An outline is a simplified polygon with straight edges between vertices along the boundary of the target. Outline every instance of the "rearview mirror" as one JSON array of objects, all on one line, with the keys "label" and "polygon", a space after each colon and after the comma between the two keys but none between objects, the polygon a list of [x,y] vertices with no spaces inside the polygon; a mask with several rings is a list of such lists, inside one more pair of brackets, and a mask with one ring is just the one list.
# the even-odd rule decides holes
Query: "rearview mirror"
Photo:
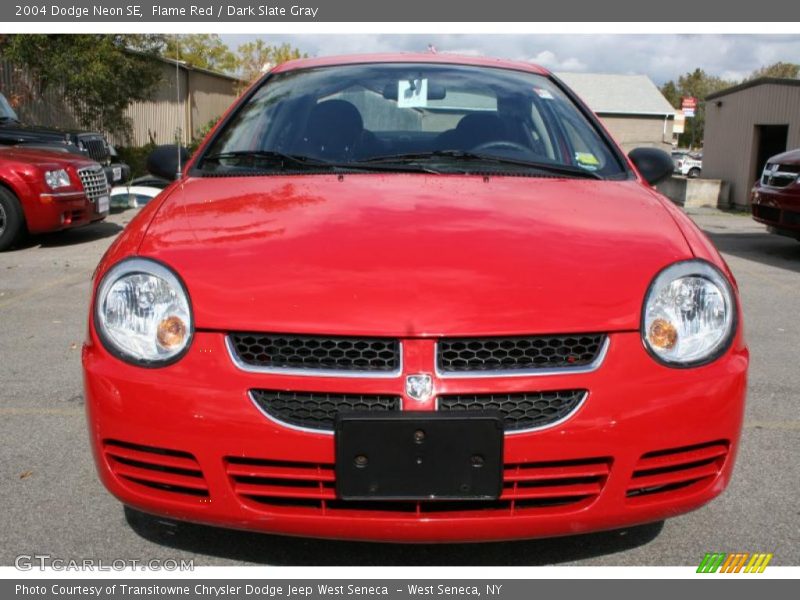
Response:
[{"label": "rearview mirror", "polygon": [[173,144],[157,146],[147,157],[146,166],[147,171],[151,174],[171,181],[177,179],[180,175],[180,168],[189,160],[189,155],[188,150],[184,147]]},{"label": "rearview mirror", "polygon": [[[446,89],[444,86],[428,82],[427,89],[427,100],[441,100],[445,98],[447,93]],[[384,87],[383,94],[384,99],[391,100],[398,100],[398,83],[389,83]]]},{"label": "rearview mirror", "polygon": [[651,185],[655,185],[673,173],[674,165],[671,155],[662,150],[655,148],[642,147],[633,149],[629,154],[631,160],[644,179]]}]

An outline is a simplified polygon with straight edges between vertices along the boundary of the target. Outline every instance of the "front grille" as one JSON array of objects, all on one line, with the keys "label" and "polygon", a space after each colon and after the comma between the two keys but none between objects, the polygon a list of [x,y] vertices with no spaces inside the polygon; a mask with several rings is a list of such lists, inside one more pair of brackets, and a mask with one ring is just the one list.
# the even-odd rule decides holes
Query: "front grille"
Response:
[{"label": "front grille", "polygon": [[594,363],[601,354],[606,338],[604,334],[575,334],[569,335],[519,337],[453,338],[440,340],[437,345],[437,369],[444,374],[478,372],[524,371],[540,369],[552,369],[585,367]]},{"label": "front grille", "polygon": [[754,216],[767,221],[776,222],[776,223],[780,221],[780,209],[775,207],[755,204],[752,207]]},{"label": "front grille", "polygon": [[501,394],[447,395],[438,397],[438,411],[452,411],[493,410],[499,412],[502,417],[505,431],[510,432],[541,428],[561,421],[577,409],[587,394],[587,390],[567,390],[559,391]]},{"label": "front grille", "polygon": [[767,164],[763,173],[761,181],[762,185],[779,188],[786,187],[797,181],[800,174],[800,165],[778,164]]},{"label": "front grille", "polygon": [[169,497],[175,499],[183,498],[196,501],[208,498],[209,492],[199,464],[192,454],[185,452],[147,446],[114,440],[107,440],[102,444],[107,463],[112,472],[126,484],[140,492]]},{"label": "front grille", "polygon": [[628,498],[634,501],[645,502],[652,498],[657,499],[693,491],[710,483],[719,475],[728,452],[728,441],[715,441],[708,443],[680,448],[655,451],[643,455],[635,466],[626,494]]},{"label": "front grille", "polygon": [[81,138],[80,140],[92,160],[103,163],[108,159],[108,150],[102,139],[93,139]]},{"label": "front grille", "polygon": [[504,465],[503,490],[500,499],[493,501],[346,501],[337,499],[334,464],[294,462],[242,457],[229,457],[225,459],[226,471],[234,492],[239,499],[253,507],[276,513],[289,508],[295,515],[299,509],[318,516],[340,516],[345,514],[364,513],[387,515],[402,513],[428,519],[451,516],[455,513],[464,517],[482,517],[489,513],[495,516],[511,516],[537,510],[560,508],[571,510],[583,508],[595,500],[601,493],[610,473],[612,459],[603,457],[563,461],[512,463]]},{"label": "front grille", "polygon": [[250,390],[251,397],[262,410],[275,419],[292,426],[320,430],[333,430],[337,413],[363,411],[387,412],[401,410],[401,400],[400,396],[382,395],[342,394],[302,392],[288,392],[261,390]]},{"label": "front grille", "polygon": [[229,337],[230,348],[240,365],[269,370],[290,370],[311,371],[315,370],[388,375],[399,374],[401,362],[400,345],[398,341],[393,339],[260,334],[261,333],[232,333]]},{"label": "front grille", "polygon": [[105,173],[100,166],[83,168],[78,170],[78,174],[87,197],[93,203],[100,197],[108,194],[108,184]]}]

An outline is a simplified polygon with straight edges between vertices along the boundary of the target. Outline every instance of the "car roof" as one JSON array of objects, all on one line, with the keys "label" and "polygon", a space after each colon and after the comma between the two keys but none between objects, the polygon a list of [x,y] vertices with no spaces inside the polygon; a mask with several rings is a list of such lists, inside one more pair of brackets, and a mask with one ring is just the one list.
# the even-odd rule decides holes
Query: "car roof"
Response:
[{"label": "car roof", "polygon": [[543,75],[551,75],[548,70],[538,65],[528,62],[476,56],[470,56],[446,53],[393,53],[348,55],[298,59],[283,63],[274,68],[270,73],[277,73],[295,70],[329,66],[376,63],[413,63],[446,64],[500,68],[528,72]]}]

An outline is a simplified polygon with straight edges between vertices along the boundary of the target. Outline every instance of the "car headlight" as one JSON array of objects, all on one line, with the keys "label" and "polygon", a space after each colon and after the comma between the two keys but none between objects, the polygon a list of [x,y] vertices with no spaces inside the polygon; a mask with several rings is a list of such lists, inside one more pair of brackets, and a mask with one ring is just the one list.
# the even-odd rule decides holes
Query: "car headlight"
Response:
[{"label": "car headlight", "polygon": [[63,169],[57,169],[59,170],[47,171],[44,174],[45,182],[51,190],[71,186],[71,181],[68,172]]},{"label": "car headlight", "polygon": [[736,328],[736,305],[732,286],[724,274],[708,262],[697,260],[688,260],[673,264],[660,272],[652,282],[645,298],[643,309],[641,334],[646,348],[658,360],[670,366],[695,366],[709,362],[721,355],[729,346]]},{"label": "car headlight", "polygon": [[99,285],[95,301],[95,324],[99,337],[108,351],[126,361],[143,366],[163,366],[178,360],[188,348],[193,335],[193,323],[190,299],[182,282],[169,268],[151,259],[133,258],[120,262],[106,273]]}]

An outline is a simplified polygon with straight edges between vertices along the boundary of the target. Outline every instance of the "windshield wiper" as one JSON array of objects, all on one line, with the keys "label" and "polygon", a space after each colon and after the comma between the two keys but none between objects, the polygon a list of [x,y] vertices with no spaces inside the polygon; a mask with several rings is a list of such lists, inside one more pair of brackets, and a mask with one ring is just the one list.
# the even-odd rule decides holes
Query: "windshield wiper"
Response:
[{"label": "windshield wiper", "polygon": [[571,166],[510,158],[461,150],[438,150],[434,151],[378,156],[356,162],[356,164],[369,164],[392,163],[442,158],[447,159],[478,161],[532,168],[545,172],[577,177],[597,179],[604,179],[598,173]]},{"label": "windshield wiper", "polygon": [[250,159],[268,161],[277,164],[283,165],[287,163],[298,165],[319,167],[331,164],[323,161],[317,161],[309,157],[284,153],[275,151],[257,150],[243,150],[241,151],[230,151],[211,154],[203,157],[203,164],[207,161],[219,163],[224,160],[229,159]]},{"label": "windshield wiper", "polygon": [[289,154],[276,151],[256,150],[242,150],[216,153],[203,157],[201,165],[207,161],[218,163],[227,159],[251,159],[255,162],[262,161],[270,163],[281,168],[286,168],[287,164],[295,167],[299,166],[310,169],[330,169],[340,171],[373,171],[414,172],[439,173],[435,169],[422,165],[404,165],[373,163],[363,161],[343,162],[335,162],[316,159],[308,156]]}]

